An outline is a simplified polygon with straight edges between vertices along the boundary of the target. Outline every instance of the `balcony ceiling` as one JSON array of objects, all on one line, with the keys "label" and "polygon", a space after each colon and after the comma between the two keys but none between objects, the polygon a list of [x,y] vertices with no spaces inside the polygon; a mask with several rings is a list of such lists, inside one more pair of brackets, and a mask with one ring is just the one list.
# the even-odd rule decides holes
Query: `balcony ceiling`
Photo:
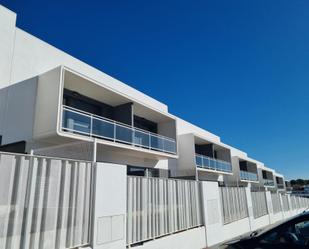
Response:
[{"label": "balcony ceiling", "polygon": [[106,88],[76,74],[69,71],[65,71],[64,83],[64,87],[72,91],[75,91],[83,95],[87,96],[100,102],[106,103],[111,106],[116,106],[130,102],[134,103],[134,114],[140,116],[157,123],[162,122],[166,122],[170,121],[174,119],[170,115],[154,110],[132,100],[126,97],[121,94]]},{"label": "balcony ceiling", "polygon": [[65,88],[72,90],[96,100],[107,104],[113,106],[115,106],[123,104],[130,102],[130,100],[129,99],[114,92],[110,90],[96,84],[80,76],[70,72],[71,71],[65,71],[64,84]]},{"label": "balcony ceiling", "polygon": [[205,139],[201,137],[195,136],[194,134],[194,138],[195,144],[199,145],[214,144],[214,149],[217,150],[229,150],[229,148],[224,146],[211,141]]}]

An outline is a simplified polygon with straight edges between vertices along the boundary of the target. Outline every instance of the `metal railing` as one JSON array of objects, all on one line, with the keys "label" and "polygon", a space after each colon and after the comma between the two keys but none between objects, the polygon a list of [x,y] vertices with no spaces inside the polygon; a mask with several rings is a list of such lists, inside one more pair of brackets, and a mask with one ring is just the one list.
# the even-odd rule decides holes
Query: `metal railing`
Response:
[{"label": "metal railing", "polygon": [[143,148],[172,154],[176,154],[176,143],[175,139],[170,138],[133,127],[116,121],[105,118],[67,106],[62,106],[62,130],[65,131],[87,136],[94,137],[115,142],[123,143]]},{"label": "metal railing", "polygon": [[241,180],[256,181],[258,180],[258,177],[256,173],[254,173],[246,171],[240,170],[240,178]]},{"label": "metal railing", "polygon": [[263,216],[268,214],[267,203],[266,196],[266,192],[264,191],[255,191],[251,189],[251,194],[253,211],[253,215],[255,219],[256,219]]},{"label": "metal railing", "polygon": [[284,189],[284,184],[278,183],[277,182],[277,187],[280,189]]},{"label": "metal railing", "polygon": [[89,246],[91,237],[92,195],[91,189],[93,172],[92,162],[70,160],[68,159],[56,158],[0,152],[0,207],[1,211],[0,234],[0,248],[8,248],[15,249],[24,247],[33,249],[78,248],[84,246]]},{"label": "metal railing", "polygon": [[201,189],[198,181],[161,178],[152,178],[133,176],[128,176],[127,179],[127,237],[126,235],[127,245],[130,245],[172,234],[178,232],[201,226],[203,225],[203,216],[201,194]]},{"label": "metal railing", "polygon": [[220,187],[221,201],[222,207],[223,223],[226,224],[249,217],[248,216],[248,210],[246,192],[245,188],[233,187]]},{"label": "metal railing", "polygon": [[232,171],[232,167],[231,163],[224,161],[208,157],[203,155],[197,154],[195,155],[195,159],[197,167],[202,168],[218,171],[231,173]]},{"label": "metal railing", "polygon": [[268,179],[263,179],[264,185],[265,186],[274,186],[274,180]]}]

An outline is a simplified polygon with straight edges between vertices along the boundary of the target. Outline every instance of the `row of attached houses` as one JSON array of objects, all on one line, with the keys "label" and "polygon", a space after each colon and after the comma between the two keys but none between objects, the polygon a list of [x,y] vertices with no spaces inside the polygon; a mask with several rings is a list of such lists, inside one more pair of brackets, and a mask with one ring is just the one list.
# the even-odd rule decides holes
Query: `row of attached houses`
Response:
[{"label": "row of attached houses", "polygon": [[45,154],[79,159],[92,160],[94,156],[91,147],[95,141],[97,150],[95,160],[128,165],[128,174],[146,175],[216,181],[224,185],[243,185],[250,184],[256,187],[262,187],[284,191],[286,187],[283,175],[259,161],[249,158],[246,153],[223,143],[219,137],[169,113],[168,106],[154,99],[63,52],[16,27],[16,14],[1,6],[0,11],[1,24],[0,31],[0,71],[0,124],[1,150],[11,152]]},{"label": "row of attached houses", "polygon": [[0,249],[12,248],[47,249],[87,248],[99,249],[136,247],[142,249],[170,248],[184,249],[211,246],[288,218],[301,212],[309,206],[309,199],[288,194],[289,186],[283,175],[259,161],[249,157],[247,153],[222,142],[220,137],[169,113],[168,106],[148,96],[16,27],[16,14],[0,5],[0,245]]}]

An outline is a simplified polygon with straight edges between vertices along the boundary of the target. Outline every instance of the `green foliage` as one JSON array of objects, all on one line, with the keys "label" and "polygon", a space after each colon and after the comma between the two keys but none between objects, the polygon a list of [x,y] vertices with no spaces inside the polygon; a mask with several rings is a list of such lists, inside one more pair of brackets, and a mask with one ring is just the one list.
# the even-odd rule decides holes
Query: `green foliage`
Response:
[{"label": "green foliage", "polygon": [[309,180],[307,179],[308,180],[304,179],[298,179],[294,180],[291,180],[290,182],[292,186],[296,186],[296,185],[300,186],[309,185]]}]

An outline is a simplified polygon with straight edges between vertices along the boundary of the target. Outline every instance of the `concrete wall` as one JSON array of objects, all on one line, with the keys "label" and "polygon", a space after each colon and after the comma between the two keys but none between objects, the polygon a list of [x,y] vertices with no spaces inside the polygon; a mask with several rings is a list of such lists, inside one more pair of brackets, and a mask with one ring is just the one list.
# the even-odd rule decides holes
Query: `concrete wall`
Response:
[{"label": "concrete wall", "polygon": [[179,157],[177,161],[175,162],[177,166],[172,168],[172,175],[175,176],[181,176],[179,177],[190,176],[188,177],[196,176],[195,154],[194,142],[194,138],[193,134],[184,134],[178,136],[178,145]]},{"label": "concrete wall", "polygon": [[59,104],[60,100],[62,69],[59,67],[39,76],[38,91],[36,103],[35,113],[34,132],[34,139],[41,139],[56,135],[58,129],[57,129],[59,109]]},{"label": "concrete wall", "polygon": [[201,228],[189,229],[191,230],[181,232],[171,235],[156,239],[157,240],[152,240],[143,244],[144,245],[134,247],[134,248],[139,249],[194,249],[200,249],[204,248],[206,244],[205,237],[205,227],[199,227]]},{"label": "concrete wall", "polygon": [[14,48],[15,32],[16,14],[7,9],[0,5],[0,41],[0,88],[9,85],[10,80],[11,76],[11,68]]},{"label": "concrete wall", "polygon": [[126,193],[127,186],[126,181],[126,165],[119,165],[104,163],[97,163],[96,168],[96,179],[94,205],[93,241],[92,248],[95,249],[124,249],[126,246]]},{"label": "concrete wall", "polygon": [[3,135],[2,140],[2,144],[7,144],[17,142],[24,140],[32,140],[33,124],[34,117],[35,113],[35,105],[37,89],[37,85],[38,79],[36,77],[24,81],[20,83],[0,89],[0,135]]},{"label": "concrete wall", "polygon": [[51,70],[61,65],[65,65],[93,79],[101,84],[126,94],[135,100],[153,108],[166,112],[168,111],[166,105],[117,80],[110,76],[67,54],[60,50],[37,38],[20,29],[15,26],[16,14],[1,6],[0,7],[0,21],[1,25],[0,30],[0,35],[1,39],[0,44],[0,76],[0,88],[41,74]]}]

